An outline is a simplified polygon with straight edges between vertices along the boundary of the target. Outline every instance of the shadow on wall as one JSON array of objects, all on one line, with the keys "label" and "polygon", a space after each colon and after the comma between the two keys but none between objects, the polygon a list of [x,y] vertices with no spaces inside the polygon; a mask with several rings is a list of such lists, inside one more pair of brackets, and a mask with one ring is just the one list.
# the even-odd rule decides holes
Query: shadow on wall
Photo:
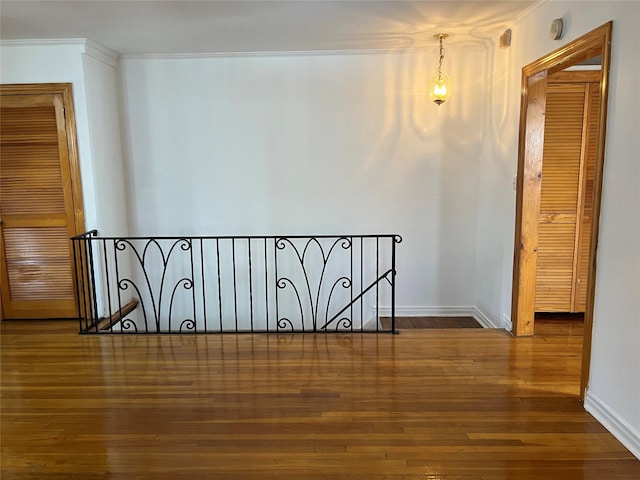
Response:
[{"label": "shadow on wall", "polygon": [[[436,171],[438,175],[436,186],[441,207],[432,230],[435,234],[436,249],[439,253],[435,262],[437,296],[439,305],[475,305],[474,291],[476,275],[476,262],[475,239],[477,231],[477,187],[481,144],[487,128],[485,122],[487,107],[487,97],[483,94],[489,87],[489,72],[482,70],[486,65],[486,50],[477,47],[477,63],[469,62],[453,53],[445,58],[446,69],[454,80],[451,99],[440,106],[431,103],[426,96],[423,100],[427,105],[416,104],[416,111],[421,107],[437,124],[439,152]],[[466,298],[454,293],[459,290],[460,285],[465,285]]]},{"label": "shadow on wall", "polygon": [[434,52],[342,55],[176,59],[123,59],[123,99],[130,188],[132,233],[144,235],[194,235],[400,233],[405,240],[398,267],[403,279],[398,301],[405,305],[470,305],[473,288],[474,245],[478,135],[482,119],[482,96],[465,93],[475,87],[471,73],[483,67],[484,58],[476,52],[461,52],[450,73],[460,78],[456,98],[439,108],[427,101],[425,86],[436,57]]}]

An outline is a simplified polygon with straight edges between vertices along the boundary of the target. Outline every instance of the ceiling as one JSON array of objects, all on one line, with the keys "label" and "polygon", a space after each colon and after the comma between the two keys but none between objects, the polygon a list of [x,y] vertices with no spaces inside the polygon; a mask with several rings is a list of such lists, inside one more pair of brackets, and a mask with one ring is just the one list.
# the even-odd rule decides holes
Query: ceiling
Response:
[{"label": "ceiling", "polygon": [[387,50],[421,48],[435,45],[433,35],[440,32],[452,34],[449,42],[459,43],[495,39],[508,23],[536,2],[532,0],[420,1],[251,1],[232,0],[228,1],[20,1],[2,0],[0,7],[0,39],[55,39],[88,38],[119,53],[130,54],[164,54],[321,51],[340,50]]}]

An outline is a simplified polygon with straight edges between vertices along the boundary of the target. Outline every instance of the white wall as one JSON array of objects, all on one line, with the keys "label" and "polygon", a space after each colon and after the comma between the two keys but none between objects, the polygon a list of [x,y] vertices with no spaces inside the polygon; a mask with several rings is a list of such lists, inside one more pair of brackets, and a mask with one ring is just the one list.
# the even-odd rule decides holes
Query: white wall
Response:
[{"label": "white wall", "polygon": [[424,88],[436,65],[436,51],[424,53],[292,55],[191,58],[122,58],[123,114],[127,136],[125,143],[132,233],[142,235],[165,234],[320,234],[399,233],[405,238],[398,251],[398,303],[399,307],[473,306],[475,283],[475,243],[478,158],[486,98],[476,92],[486,89],[485,50],[481,47],[449,49],[445,65],[458,82],[451,102],[440,107],[429,103]]},{"label": "white wall", "polygon": [[119,92],[117,64],[114,58],[107,55],[94,55],[83,53],[82,58],[84,72],[90,146],[94,171],[94,193],[96,200],[97,225],[101,235],[128,236],[128,224],[126,188],[122,155],[119,107]]},{"label": "white wall", "polygon": [[[640,7],[638,2],[548,2],[513,25],[512,46],[508,50],[494,50],[492,110],[488,120],[491,130],[485,141],[480,163],[476,305],[490,316],[498,318],[510,315],[515,196],[511,180],[516,175],[521,67],[608,21],[613,19],[612,61],[606,151],[596,289],[593,341],[587,407],[636,454],[640,455],[640,219],[640,173],[638,127],[640,123],[639,85]],[[566,34],[560,42],[550,40],[547,33],[551,20],[560,17],[565,20]]]}]

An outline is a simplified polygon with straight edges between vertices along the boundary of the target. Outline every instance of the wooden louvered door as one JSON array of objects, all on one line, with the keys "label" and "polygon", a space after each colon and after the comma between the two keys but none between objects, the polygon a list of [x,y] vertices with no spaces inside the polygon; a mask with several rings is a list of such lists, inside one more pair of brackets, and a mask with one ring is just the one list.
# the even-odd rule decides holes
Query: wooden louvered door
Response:
[{"label": "wooden louvered door", "polygon": [[83,222],[73,120],[70,85],[65,84],[25,86],[2,86],[0,109],[0,204],[1,213],[0,240],[3,317],[8,318],[68,318],[77,316],[70,237],[76,234]]},{"label": "wooden louvered door", "polygon": [[593,77],[599,82],[599,72],[562,72],[549,78],[547,88],[539,228],[535,310],[545,312],[585,312],[591,221],[591,212],[596,153],[596,135],[599,95],[599,83],[583,81]]},{"label": "wooden louvered door", "polygon": [[574,276],[575,283],[573,301],[573,311],[584,312],[586,307],[589,269],[589,257],[594,197],[595,168],[597,155],[597,133],[600,99],[600,89],[599,82],[595,83],[589,83],[586,91],[585,108],[585,126],[583,142],[586,156],[583,166],[581,179],[582,185],[578,216],[580,220],[576,246],[576,268]]}]

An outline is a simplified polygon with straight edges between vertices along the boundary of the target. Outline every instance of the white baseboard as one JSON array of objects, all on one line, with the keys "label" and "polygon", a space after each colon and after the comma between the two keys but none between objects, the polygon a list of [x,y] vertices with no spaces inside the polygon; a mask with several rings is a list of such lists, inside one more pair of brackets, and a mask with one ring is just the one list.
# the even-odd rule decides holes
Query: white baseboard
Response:
[{"label": "white baseboard", "polygon": [[[443,317],[464,316],[473,316],[474,312],[474,307],[468,306],[396,306],[396,310],[395,313],[397,317],[420,317],[439,316]],[[380,316],[391,316],[391,306],[380,306],[378,310]],[[373,311],[373,316],[375,317],[376,311],[374,306]]]},{"label": "white baseboard", "polygon": [[584,409],[592,415],[631,452],[634,456],[640,460],[640,432],[637,431],[624,420],[617,415],[613,410],[594,394],[587,389],[585,398]]},{"label": "white baseboard", "polygon": [[481,310],[474,306],[474,311],[472,315],[484,328],[500,328],[486,315]]},{"label": "white baseboard", "polygon": [[503,315],[503,321],[504,329],[508,331],[508,332],[512,332],[513,330],[513,325],[511,319],[508,315],[504,314]]},{"label": "white baseboard", "polygon": [[482,312],[478,307],[474,307],[474,318],[485,328],[504,329],[510,331],[511,322],[507,320],[509,318],[503,315],[502,321],[496,321]]},{"label": "white baseboard", "polygon": [[[457,316],[472,317],[485,328],[493,328],[510,330],[511,326],[511,321],[495,322],[475,306],[396,306],[396,317],[455,317]],[[378,308],[378,316],[391,316],[391,308],[388,306],[382,306]],[[371,318],[375,319],[376,315],[376,311],[374,306]]]}]

